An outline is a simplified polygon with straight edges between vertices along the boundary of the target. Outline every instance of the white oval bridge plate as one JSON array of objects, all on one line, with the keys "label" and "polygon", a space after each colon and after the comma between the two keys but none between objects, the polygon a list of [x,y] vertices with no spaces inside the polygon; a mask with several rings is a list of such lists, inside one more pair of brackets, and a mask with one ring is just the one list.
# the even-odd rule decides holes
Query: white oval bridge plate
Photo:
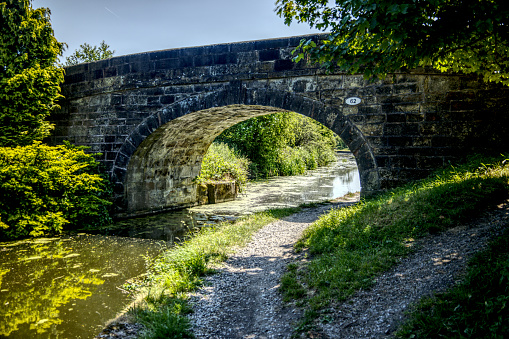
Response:
[{"label": "white oval bridge plate", "polygon": [[348,105],[357,105],[361,103],[361,99],[357,97],[350,97],[345,99],[345,103]]}]

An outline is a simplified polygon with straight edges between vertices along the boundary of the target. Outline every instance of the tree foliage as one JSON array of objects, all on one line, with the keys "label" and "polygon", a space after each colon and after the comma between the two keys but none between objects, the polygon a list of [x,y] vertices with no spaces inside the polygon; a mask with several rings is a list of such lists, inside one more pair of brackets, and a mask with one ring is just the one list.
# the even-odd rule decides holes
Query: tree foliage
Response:
[{"label": "tree foliage", "polygon": [[99,46],[92,46],[86,43],[82,44],[79,49],[75,51],[72,55],[66,58],[66,66],[76,65],[82,63],[95,61],[104,59],[109,58],[113,56],[115,51],[109,50],[110,46],[103,40]]},{"label": "tree foliage", "polygon": [[[12,337],[42,337],[49,336],[63,321],[60,313],[63,306],[74,303],[78,300],[85,300],[94,294],[97,287],[106,281],[100,277],[101,273],[67,264],[65,256],[73,253],[70,242],[60,241],[52,242],[39,242],[26,243],[15,249],[15,255],[9,257],[5,270],[0,269],[0,283],[4,274],[6,278],[3,288],[9,287],[9,293],[5,293],[2,297],[4,304],[2,308],[2,322],[0,322],[0,334],[1,338]],[[32,323],[37,326],[30,326],[32,335],[25,333]],[[12,285],[17,285],[23,283],[22,288],[13,287]],[[33,257],[41,259],[33,261]],[[71,243],[76,246],[76,241]],[[26,265],[29,260],[31,265]],[[96,264],[95,260],[90,262]]]},{"label": "tree foliage", "polygon": [[77,147],[69,144],[52,147],[36,142],[30,146],[6,147],[0,147],[0,239],[12,239],[30,236],[37,236],[57,234],[71,227],[78,227],[83,228],[100,225],[109,221],[107,206],[112,204],[106,200],[108,193],[107,181],[99,173],[98,164],[92,155],[84,153],[84,147]]},{"label": "tree foliage", "polygon": [[307,169],[313,169],[335,160],[334,150],[337,144],[337,139],[332,131],[314,120],[293,112],[282,112],[279,113],[261,116],[244,121],[224,131],[216,140],[231,145],[251,161],[250,168],[251,175],[255,177],[264,177],[282,175],[292,175],[301,174]]},{"label": "tree foliage", "polygon": [[448,71],[479,74],[487,81],[499,82],[509,86],[509,7],[506,0],[324,0],[276,0],[276,12],[289,24],[293,21],[308,23],[311,27],[330,32],[321,42],[305,39],[301,42],[296,62],[307,56],[313,62],[320,63],[330,70],[335,68],[352,73],[362,72],[366,77],[381,76],[403,69],[412,69],[420,66],[431,67],[444,72]]},{"label": "tree foliage", "polygon": [[56,66],[57,58],[61,53],[63,45],[54,38],[50,22],[50,11],[44,8],[32,9],[29,0],[8,0],[0,2],[0,197],[0,239],[57,234],[68,227],[87,227],[110,221],[107,208],[110,203],[106,198],[109,188],[98,170],[98,163],[92,155],[85,154],[84,149],[69,144],[53,147],[41,144],[40,140],[49,135],[52,126],[46,119],[57,106],[56,102],[60,97],[60,85],[63,81],[63,69]]},{"label": "tree foliage", "polygon": [[44,8],[32,9],[28,0],[8,0],[0,2],[0,146],[28,145],[35,140],[40,140],[49,135],[52,125],[45,120],[53,109],[57,107],[56,100],[61,97],[60,93],[60,85],[63,81],[63,70],[56,66],[57,57],[61,54],[62,46],[54,37],[49,18],[50,11]]},{"label": "tree foliage", "polygon": [[264,176],[268,176],[277,175],[277,169],[275,166],[278,155],[278,151],[283,148],[288,144],[293,144],[295,136],[292,132],[292,123],[287,118],[290,113],[284,113],[272,114],[250,119],[234,126],[223,132],[216,140],[230,144],[240,151],[240,153],[248,157],[252,163],[251,170],[252,174],[260,173]]}]

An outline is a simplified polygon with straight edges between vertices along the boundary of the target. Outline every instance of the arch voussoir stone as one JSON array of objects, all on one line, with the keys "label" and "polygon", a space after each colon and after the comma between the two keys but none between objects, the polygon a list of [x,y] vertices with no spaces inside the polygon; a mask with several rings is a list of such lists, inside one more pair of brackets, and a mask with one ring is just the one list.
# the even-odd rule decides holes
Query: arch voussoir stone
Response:
[{"label": "arch voussoir stone", "polygon": [[[292,92],[282,93],[273,90],[259,89],[245,89],[248,105],[230,105],[229,87],[219,91],[203,93],[176,102],[162,109],[147,119],[152,121],[153,132],[148,136],[143,136],[147,129],[145,120],[135,128],[122,147],[114,167],[128,169],[115,176],[117,187],[124,187],[124,192],[118,199],[126,198],[122,205],[128,214],[145,213],[171,208],[190,206],[196,203],[197,198],[194,193],[197,190],[193,180],[199,173],[203,156],[213,139],[225,129],[237,123],[252,117],[284,111],[293,111],[326,122],[332,119],[328,116],[333,114],[332,121],[338,116],[333,109],[316,100]],[[360,172],[373,172],[374,163],[363,160],[359,168]],[[360,139],[359,131],[349,124],[352,141]],[[180,111],[182,116],[176,117],[166,112]],[[364,143],[364,148],[369,154],[369,146]],[[271,106],[277,104],[281,106]]]}]

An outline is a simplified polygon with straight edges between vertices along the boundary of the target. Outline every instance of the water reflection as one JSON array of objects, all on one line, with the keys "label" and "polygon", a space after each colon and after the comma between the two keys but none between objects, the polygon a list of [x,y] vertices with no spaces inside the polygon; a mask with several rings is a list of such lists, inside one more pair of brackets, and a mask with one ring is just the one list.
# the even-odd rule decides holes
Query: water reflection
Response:
[{"label": "water reflection", "polygon": [[338,161],[330,166],[313,170],[302,176],[278,177],[248,183],[236,200],[217,204],[197,206],[192,208],[149,216],[129,219],[117,222],[103,231],[110,235],[136,237],[147,239],[156,239],[171,242],[180,239],[190,232],[198,229],[205,224],[214,224],[219,221],[235,219],[240,216],[272,208],[293,207],[306,203],[324,201],[341,197],[350,192],[360,192],[360,182],[358,170],[353,156],[350,152],[338,155]]},{"label": "water reflection", "polygon": [[154,257],[165,244],[161,242],[112,237],[80,235],[75,237],[16,242],[12,243],[0,243],[0,320],[0,336],[9,336],[9,338],[90,338],[100,331],[105,321],[115,316],[128,302],[127,296],[117,288],[125,282],[126,278],[142,274],[145,269],[145,256]]},{"label": "water reflection", "polygon": [[263,181],[248,183],[245,189],[236,200],[216,205],[206,205],[190,208],[192,212],[218,216],[239,216],[271,208],[294,207],[306,203],[325,201],[341,197],[348,193],[358,192],[361,188],[359,175],[355,160],[351,153],[343,153],[338,156],[338,161],[330,166],[310,171],[305,175],[300,176],[282,177],[271,178]]},{"label": "water reflection", "polygon": [[165,213],[122,220],[118,221],[112,225],[100,231],[103,234],[134,238],[151,239],[163,240],[171,244],[193,231],[198,229],[209,221],[207,217],[199,213],[193,212],[187,209]]},{"label": "water reflection", "polygon": [[214,205],[206,205],[180,211],[121,221],[105,230],[106,235],[82,235],[64,238],[42,239],[5,243],[0,243],[0,337],[19,338],[89,338],[99,333],[106,320],[111,319],[131,301],[119,288],[125,281],[145,271],[145,256],[153,257],[176,240],[203,225],[269,208],[296,206],[308,202],[329,200],[360,190],[359,174],[352,154],[343,154],[333,166],[312,171],[303,176],[274,178],[249,184],[235,201]]}]

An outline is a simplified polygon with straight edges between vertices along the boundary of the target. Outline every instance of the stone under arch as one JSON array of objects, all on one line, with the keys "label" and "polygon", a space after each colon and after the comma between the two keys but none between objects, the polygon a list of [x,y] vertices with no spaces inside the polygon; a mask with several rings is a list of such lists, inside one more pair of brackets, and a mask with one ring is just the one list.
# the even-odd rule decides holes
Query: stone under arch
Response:
[{"label": "stone under arch", "polygon": [[359,170],[363,194],[378,190],[379,185],[377,169],[373,154],[363,135],[347,118],[316,100],[289,92],[280,92],[262,89],[253,90],[241,89],[234,89],[234,96],[231,87],[220,91],[196,95],[168,106],[143,121],[126,139],[119,152],[113,168],[112,176],[116,182],[117,194],[118,215],[132,215],[150,213],[169,209],[192,206],[197,202],[196,189],[193,179],[200,174],[202,158],[213,140],[224,130],[238,123],[253,117],[284,111],[293,111],[315,119],[338,134],[347,144],[356,157]]}]

